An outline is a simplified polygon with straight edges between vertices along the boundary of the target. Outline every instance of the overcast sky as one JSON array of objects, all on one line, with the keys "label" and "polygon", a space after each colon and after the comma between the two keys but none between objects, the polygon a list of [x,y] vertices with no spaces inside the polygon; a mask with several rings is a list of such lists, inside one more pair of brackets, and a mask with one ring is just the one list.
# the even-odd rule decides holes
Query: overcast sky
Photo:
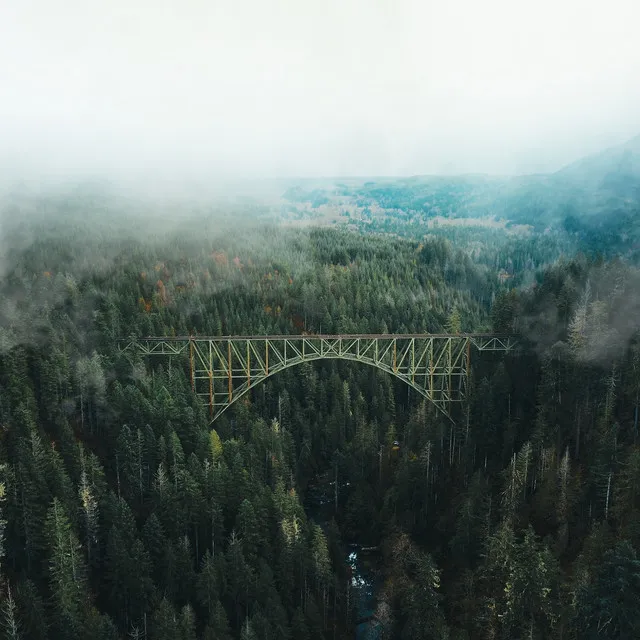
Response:
[{"label": "overcast sky", "polygon": [[632,0],[156,0],[0,0],[0,169],[6,174],[47,172],[60,175],[96,172],[131,174],[145,170],[185,176],[249,176],[376,175],[467,172],[516,173],[553,170],[582,155],[624,141],[640,133],[640,1]]}]

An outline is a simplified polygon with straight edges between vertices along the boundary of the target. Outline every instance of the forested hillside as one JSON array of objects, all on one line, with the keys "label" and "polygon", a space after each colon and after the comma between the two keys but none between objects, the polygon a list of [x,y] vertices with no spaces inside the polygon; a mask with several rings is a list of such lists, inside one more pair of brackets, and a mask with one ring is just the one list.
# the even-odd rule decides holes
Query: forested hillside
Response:
[{"label": "forested hillside", "polygon": [[[97,200],[86,196],[47,205],[66,214],[47,216],[46,201],[28,215],[5,217],[4,258],[0,264],[1,627],[6,638],[195,640],[353,638],[355,586],[345,559],[349,542],[379,548],[381,577],[373,626],[378,637],[411,639],[520,638],[632,638],[640,636],[640,446],[638,436],[640,393],[640,272],[628,262],[578,255],[547,267],[534,242],[517,268],[519,289],[491,263],[435,234],[415,240],[315,228],[300,230],[262,224],[256,215],[218,217],[199,208],[184,216],[115,216]],[[519,334],[518,352],[474,357],[469,402],[455,413],[453,424],[395,378],[357,363],[325,361],[288,370],[270,379],[210,425],[204,405],[192,393],[184,359],[148,360],[119,348],[119,339],[132,335],[492,331]],[[331,521],[323,527],[306,507],[308,490],[326,473],[339,483]],[[26,213],[22,201],[10,211]]]},{"label": "forested hillside", "polygon": [[307,219],[354,228],[362,232],[392,234],[421,240],[425,233],[443,235],[455,240],[457,246],[473,251],[477,260],[508,271],[511,276],[521,277],[523,272],[522,255],[526,257],[529,269],[548,266],[563,255],[585,252],[602,254],[609,258],[622,255],[636,263],[640,252],[640,238],[637,221],[640,216],[640,135],[624,144],[582,159],[552,174],[505,177],[478,175],[446,176],[417,176],[409,178],[376,178],[346,181],[302,181],[285,190],[283,214],[294,220]]}]

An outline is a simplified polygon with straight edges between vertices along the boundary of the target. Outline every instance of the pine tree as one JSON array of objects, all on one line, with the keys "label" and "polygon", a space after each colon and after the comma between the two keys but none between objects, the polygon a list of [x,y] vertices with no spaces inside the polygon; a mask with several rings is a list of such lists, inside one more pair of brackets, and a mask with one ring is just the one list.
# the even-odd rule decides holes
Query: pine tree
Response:
[{"label": "pine tree", "polygon": [[20,640],[22,634],[19,625],[16,602],[13,597],[10,586],[7,584],[5,588],[5,592],[0,596],[2,599],[1,609],[3,634],[4,640]]},{"label": "pine tree", "polygon": [[217,464],[221,457],[223,453],[223,446],[220,438],[218,434],[215,429],[211,429],[210,434],[210,445],[212,460],[214,464]]},{"label": "pine tree", "polygon": [[152,614],[150,622],[151,637],[157,640],[175,640],[179,637],[178,623],[176,618],[175,609],[165,596],[161,601]]},{"label": "pine tree", "polygon": [[227,615],[221,603],[218,601],[214,607],[213,614],[209,619],[209,623],[205,629],[204,640],[231,640],[231,634]]},{"label": "pine tree", "polygon": [[195,630],[196,622],[193,610],[189,604],[185,604],[180,613],[180,618],[178,622],[178,636],[179,640],[196,640],[196,628]]},{"label": "pine tree", "polygon": [[217,574],[217,569],[210,551],[207,550],[202,561],[200,571],[197,577],[197,594],[198,600],[206,611],[209,618],[213,615],[215,606],[218,601],[219,595],[219,590]]},{"label": "pine tree", "polygon": [[583,358],[585,349],[587,345],[587,331],[588,315],[591,293],[590,283],[587,282],[586,288],[570,322],[568,330],[568,340],[574,357],[579,360]]},{"label": "pine tree", "polygon": [[608,551],[591,584],[585,585],[578,594],[577,611],[577,618],[580,637],[586,640],[612,638],[634,638],[640,636],[640,562],[635,551],[627,541],[621,541],[612,549]]},{"label": "pine tree", "polygon": [[47,539],[49,543],[49,581],[54,598],[56,614],[56,625],[59,631],[67,629],[75,636],[80,636],[87,605],[86,567],[84,563],[81,545],[72,530],[67,516],[62,505],[58,499],[54,498],[48,513],[46,524]]},{"label": "pine tree", "polygon": [[6,491],[7,487],[6,482],[7,464],[0,464],[0,578],[4,573],[5,553],[5,533],[7,522],[5,518],[6,508]]},{"label": "pine tree", "polygon": [[240,636],[241,640],[258,640],[252,624],[248,617],[246,618],[242,628]]},{"label": "pine tree", "polygon": [[258,548],[260,543],[260,535],[258,523],[253,505],[249,500],[245,499],[240,505],[237,516],[235,529],[239,535],[244,556],[248,563],[255,568],[257,563]]},{"label": "pine tree", "polygon": [[525,500],[530,479],[532,472],[532,448],[530,443],[526,442],[521,448],[517,455],[514,453],[508,468],[503,474],[505,485],[502,495],[502,501],[504,512],[504,516],[508,518],[514,517],[522,502]]},{"label": "pine tree", "polygon": [[640,449],[637,445],[630,448],[624,461],[621,465],[620,473],[616,477],[613,492],[612,511],[624,535],[632,542],[640,542]]},{"label": "pine tree", "polygon": [[48,618],[46,614],[44,602],[35,585],[30,579],[24,579],[18,582],[16,589],[16,600],[18,605],[19,619],[19,624],[23,637],[32,640],[45,640],[48,636]]},{"label": "pine tree", "polygon": [[454,307],[449,316],[447,322],[446,327],[447,333],[453,334],[457,334],[461,333],[461,320],[460,313],[457,307]]},{"label": "pine tree", "polygon": [[417,550],[404,534],[396,541],[393,551],[393,560],[402,571],[398,585],[400,601],[400,611],[402,622],[402,637],[408,640],[419,639],[427,640],[446,637],[448,630],[440,606],[441,597],[438,591],[440,584],[440,574],[431,557]]},{"label": "pine tree", "polygon": [[78,491],[80,499],[82,514],[83,526],[85,537],[85,543],[88,565],[92,566],[93,552],[98,543],[98,505],[94,493],[87,476],[86,470],[84,468],[81,473],[81,479]]},{"label": "pine tree", "polygon": [[549,637],[553,629],[556,616],[557,582],[557,569],[553,558],[548,548],[537,541],[533,529],[529,526],[521,543],[517,545],[513,561],[504,588],[505,597],[503,627],[503,638],[524,637],[543,639]]}]

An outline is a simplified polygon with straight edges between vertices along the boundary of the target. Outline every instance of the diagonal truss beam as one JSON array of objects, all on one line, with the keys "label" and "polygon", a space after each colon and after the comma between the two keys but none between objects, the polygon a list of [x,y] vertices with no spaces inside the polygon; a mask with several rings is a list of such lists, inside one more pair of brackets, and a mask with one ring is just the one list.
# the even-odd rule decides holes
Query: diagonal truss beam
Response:
[{"label": "diagonal truss beam", "polygon": [[274,374],[302,363],[322,359],[340,359],[356,361],[374,366],[402,380],[435,405],[439,411],[449,418],[452,404],[462,402],[466,398],[472,346],[479,351],[512,351],[516,344],[514,337],[485,334],[356,334],[352,335],[252,336],[221,336],[148,337],[121,342],[123,350],[134,350],[145,356],[163,356],[184,355],[188,357],[192,389],[207,402],[212,423],[247,392]]}]

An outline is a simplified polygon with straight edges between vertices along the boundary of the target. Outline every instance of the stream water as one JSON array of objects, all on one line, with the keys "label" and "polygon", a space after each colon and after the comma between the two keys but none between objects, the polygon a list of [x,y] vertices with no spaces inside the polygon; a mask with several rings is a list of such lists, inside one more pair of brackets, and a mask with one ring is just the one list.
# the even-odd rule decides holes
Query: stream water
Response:
[{"label": "stream water", "polygon": [[[363,551],[363,546],[357,543],[348,545],[345,551],[345,563],[350,567],[350,599],[352,603],[352,620],[355,624],[355,640],[377,640],[380,636],[377,621],[373,618],[377,605],[377,595],[379,587],[379,557],[377,552]],[[329,476],[323,476],[307,488],[305,502],[305,509],[309,518],[313,520],[326,531],[328,524],[335,513],[335,484],[329,480]],[[342,500],[344,491],[348,487],[340,487],[338,504],[345,504]]]}]

